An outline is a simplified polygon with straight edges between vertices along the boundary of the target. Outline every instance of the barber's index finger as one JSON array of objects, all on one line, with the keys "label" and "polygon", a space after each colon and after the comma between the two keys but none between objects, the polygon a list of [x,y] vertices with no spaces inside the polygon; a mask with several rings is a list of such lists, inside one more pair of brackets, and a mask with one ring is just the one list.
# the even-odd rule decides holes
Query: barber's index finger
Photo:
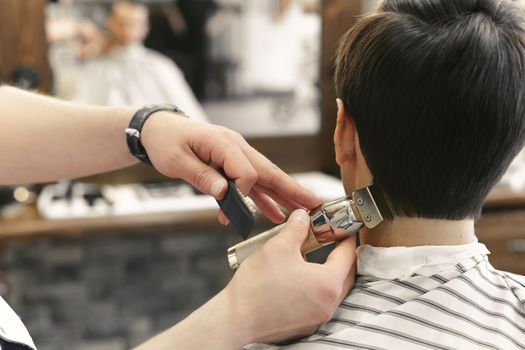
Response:
[{"label": "barber's index finger", "polygon": [[212,159],[217,163],[220,164],[227,177],[235,181],[236,185],[243,194],[248,194],[251,190],[253,186],[257,181],[258,175],[256,170],[246,155],[237,147],[232,147],[224,145],[219,145],[217,148],[217,154],[216,159]]}]

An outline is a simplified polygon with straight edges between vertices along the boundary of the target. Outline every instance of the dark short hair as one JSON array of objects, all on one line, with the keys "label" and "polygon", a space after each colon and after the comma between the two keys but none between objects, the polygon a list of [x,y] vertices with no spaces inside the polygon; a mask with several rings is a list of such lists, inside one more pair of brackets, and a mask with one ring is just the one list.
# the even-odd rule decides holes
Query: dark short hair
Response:
[{"label": "dark short hair", "polygon": [[397,215],[455,220],[478,217],[485,197],[502,176],[512,160],[523,147],[525,131],[525,26],[521,8],[509,0],[386,0],[377,12],[362,19],[342,37],[336,56],[335,79],[336,90],[355,122],[364,156],[377,184],[381,187]]}]

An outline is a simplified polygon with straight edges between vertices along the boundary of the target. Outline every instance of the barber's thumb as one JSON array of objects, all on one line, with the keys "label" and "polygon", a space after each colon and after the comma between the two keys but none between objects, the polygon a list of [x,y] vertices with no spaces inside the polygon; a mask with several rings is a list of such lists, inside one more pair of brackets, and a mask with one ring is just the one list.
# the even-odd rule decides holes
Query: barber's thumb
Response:
[{"label": "barber's thumb", "polygon": [[305,240],[309,231],[310,225],[310,219],[308,213],[303,209],[296,209],[290,216],[283,230],[284,234],[283,237],[290,241],[290,243],[296,246],[301,247]]}]

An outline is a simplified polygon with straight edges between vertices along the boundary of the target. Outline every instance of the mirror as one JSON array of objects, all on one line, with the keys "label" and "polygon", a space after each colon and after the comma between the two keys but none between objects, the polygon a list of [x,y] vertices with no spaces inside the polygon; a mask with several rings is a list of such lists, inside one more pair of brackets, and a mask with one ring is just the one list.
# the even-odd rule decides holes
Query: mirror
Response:
[{"label": "mirror", "polygon": [[50,61],[54,72],[55,94],[62,98],[88,104],[127,105],[139,105],[147,103],[175,103],[197,120],[207,120],[241,132],[246,137],[267,137],[313,135],[320,131],[320,73],[321,29],[320,0],[215,0],[141,1],[127,7],[116,8],[111,1],[93,0],[61,0],[49,4],[47,10],[47,32],[50,43]]},{"label": "mirror", "polygon": [[213,121],[240,131],[247,136],[276,136],[304,134],[315,134],[320,128],[319,93],[320,41],[321,21],[318,1],[272,0],[250,0],[246,1],[222,1],[216,14],[209,23],[210,44],[208,56],[209,68],[206,93],[207,99],[204,104],[206,110]]}]

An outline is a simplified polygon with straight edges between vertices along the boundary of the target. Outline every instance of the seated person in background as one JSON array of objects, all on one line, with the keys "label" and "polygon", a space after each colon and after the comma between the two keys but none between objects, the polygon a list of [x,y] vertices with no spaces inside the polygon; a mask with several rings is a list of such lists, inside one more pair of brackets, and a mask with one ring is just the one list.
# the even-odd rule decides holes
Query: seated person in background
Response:
[{"label": "seated person in background", "polygon": [[[363,229],[360,233],[361,245],[358,249],[357,279],[354,287],[329,322],[320,327],[315,335],[283,348],[297,349],[525,349],[525,277],[493,269],[488,259],[489,250],[475,238],[474,222],[480,215],[484,199],[523,146],[525,133],[525,24],[522,12],[511,0],[385,0],[377,13],[361,19],[342,39],[336,58],[335,84],[338,96],[337,126],[334,137],[337,159],[347,193],[376,183],[381,188],[395,216],[373,229]],[[257,344],[246,348],[262,349],[268,346]]]},{"label": "seated person in background", "polygon": [[155,103],[171,103],[177,105],[193,119],[203,121],[207,120],[205,113],[187,83],[181,71],[170,59],[152,50],[145,48],[142,43],[148,32],[148,10],[146,6],[131,1],[119,0],[112,7],[111,13],[107,21],[107,25],[110,35],[109,48],[103,56],[85,64],[81,71],[74,101],[86,104],[113,106],[154,104]]}]

